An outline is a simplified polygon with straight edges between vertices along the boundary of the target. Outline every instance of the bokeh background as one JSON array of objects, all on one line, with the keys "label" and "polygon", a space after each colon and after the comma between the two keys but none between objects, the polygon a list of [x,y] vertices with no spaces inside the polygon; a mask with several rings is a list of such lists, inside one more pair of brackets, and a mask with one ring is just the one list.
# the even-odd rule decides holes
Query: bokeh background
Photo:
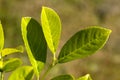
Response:
[{"label": "bokeh background", "polygon": [[[89,26],[97,25],[102,26],[106,28],[112,29],[112,33],[107,43],[103,49],[99,51],[95,54],[86,58],[81,59],[70,62],[60,65],[56,67],[50,72],[47,80],[51,79],[50,78],[59,74],[66,74],[66,73],[74,75],[76,78],[80,76],[84,75],[88,73],[92,75],[93,80],[120,80],[120,30],[120,0],[0,0],[0,19],[3,25],[3,27],[5,34],[5,47],[16,47],[20,45],[23,45],[23,41],[21,35],[21,31],[20,27],[21,23],[21,18],[25,16],[29,16],[34,18],[38,21],[40,21],[39,19],[42,6],[46,6],[54,9],[59,15],[61,19],[62,23],[62,33],[60,43],[58,50],[58,53],[64,44],[73,34],[82,29]],[[14,57],[19,57],[23,60],[24,64],[29,64],[29,62],[26,57],[27,57],[27,55],[24,51],[24,54],[15,54]],[[9,76],[9,74],[4,74],[7,75],[4,80],[7,80],[7,76]],[[49,53],[48,57],[51,56]],[[47,52],[50,53],[50,51]],[[13,56],[8,56],[11,57]]]}]

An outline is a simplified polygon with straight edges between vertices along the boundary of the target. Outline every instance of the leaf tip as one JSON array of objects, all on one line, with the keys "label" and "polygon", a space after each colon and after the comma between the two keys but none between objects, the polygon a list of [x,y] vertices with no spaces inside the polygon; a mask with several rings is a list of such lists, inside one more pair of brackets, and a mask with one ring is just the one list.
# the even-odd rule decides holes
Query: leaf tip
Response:
[{"label": "leaf tip", "polygon": [[42,9],[46,8],[44,7],[46,6],[42,6]]},{"label": "leaf tip", "polygon": [[22,20],[27,19],[31,19],[31,17],[22,17]]},{"label": "leaf tip", "polygon": [[112,30],[110,29],[108,29],[108,33],[111,34],[112,32]]},{"label": "leaf tip", "polygon": [[112,32],[112,30],[111,29],[103,28],[106,32],[106,35],[109,37]]},{"label": "leaf tip", "polygon": [[21,45],[16,48],[22,53],[24,52],[24,47]]}]

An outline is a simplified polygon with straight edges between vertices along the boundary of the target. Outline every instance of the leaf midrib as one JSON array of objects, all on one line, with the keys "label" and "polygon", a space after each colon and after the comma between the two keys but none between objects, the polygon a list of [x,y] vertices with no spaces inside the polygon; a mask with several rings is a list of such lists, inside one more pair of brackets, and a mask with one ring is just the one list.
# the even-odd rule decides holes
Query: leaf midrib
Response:
[{"label": "leaf midrib", "polygon": [[[53,37],[51,31],[52,30],[48,27],[49,30],[50,38],[51,36],[50,40],[52,44],[53,48],[53,50],[54,52],[52,53],[55,53],[55,49],[53,43]],[[47,20],[48,25],[49,26],[50,26],[50,24],[48,20],[48,16],[46,15],[46,11],[44,9],[45,15],[46,19],[47,17],[46,22]]]},{"label": "leaf midrib", "polygon": [[[96,40],[97,40],[102,37],[101,35],[101,37],[94,39],[90,41],[81,47],[76,49],[77,50],[75,50],[71,52],[67,55],[60,59],[58,62],[62,60],[66,57],[72,54],[74,54],[74,52],[75,52],[81,48],[85,47],[86,46],[92,42]],[[101,48],[100,46],[99,50]],[[100,39],[99,41],[101,41]],[[103,45],[104,45],[104,44],[103,43]]]}]

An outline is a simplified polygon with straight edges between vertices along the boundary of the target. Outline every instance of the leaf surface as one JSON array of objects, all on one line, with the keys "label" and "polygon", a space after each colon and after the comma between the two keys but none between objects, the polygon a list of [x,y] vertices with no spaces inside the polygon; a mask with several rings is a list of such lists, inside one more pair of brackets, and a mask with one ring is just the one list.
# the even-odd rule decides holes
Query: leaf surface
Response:
[{"label": "leaf surface", "polygon": [[46,43],[42,29],[40,25],[37,21],[30,17],[24,17],[23,16],[21,25],[22,27],[21,26],[22,31],[22,35],[25,46],[29,57],[31,63],[34,68],[36,75],[39,76],[39,74],[43,68],[46,61],[47,43]]},{"label": "leaf surface", "polygon": [[92,79],[88,73],[87,75],[83,76],[76,80],[92,80]]},{"label": "leaf surface", "polygon": [[70,61],[81,58],[88,56],[94,53],[98,50],[102,48],[108,39],[109,36],[111,32],[111,30],[99,27],[93,26],[95,27],[92,27],[82,30],[78,32],[68,40],[61,50],[58,58],[58,62],[61,63],[67,62]]},{"label": "leaf surface", "polygon": [[4,71],[2,70],[3,68],[3,61],[0,61],[0,72]]},{"label": "leaf surface", "polygon": [[58,46],[59,41],[61,32],[61,24],[60,19],[56,12],[53,10],[49,8],[45,7],[43,7],[42,10],[41,14],[41,18],[42,28],[47,42],[48,46],[53,54],[55,53]]},{"label": "leaf surface", "polygon": [[14,59],[9,59],[9,60],[4,62],[3,65],[3,71],[6,72],[12,71],[19,67],[22,63],[22,61],[21,60],[17,58],[12,58]]},{"label": "leaf surface", "polygon": [[50,80],[74,80],[73,76],[69,75],[59,75],[61,76],[57,76]]},{"label": "leaf surface", "polygon": [[14,71],[13,72],[10,76],[8,80],[32,80],[34,72],[33,69],[33,67],[29,66],[23,66],[19,68]]},{"label": "leaf surface", "polygon": [[4,35],[1,22],[0,20],[0,60],[2,55],[1,52],[2,51],[4,44]]},{"label": "leaf surface", "polygon": [[24,47],[20,46],[16,48],[6,48],[2,50],[2,57],[3,57],[10,54],[17,53],[18,52],[23,53],[23,48]]}]

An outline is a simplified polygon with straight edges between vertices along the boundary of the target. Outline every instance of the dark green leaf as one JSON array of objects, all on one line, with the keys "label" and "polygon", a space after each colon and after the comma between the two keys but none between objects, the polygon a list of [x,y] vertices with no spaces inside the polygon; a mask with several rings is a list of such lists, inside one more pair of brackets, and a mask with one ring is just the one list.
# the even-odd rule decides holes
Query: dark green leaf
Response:
[{"label": "dark green leaf", "polygon": [[9,60],[4,62],[3,67],[3,71],[6,72],[12,71],[19,67],[22,63],[22,61],[21,60],[17,58],[12,58],[14,59],[9,59]]},{"label": "dark green leaf", "polygon": [[19,68],[14,71],[10,76],[8,80],[32,80],[34,74],[33,67],[29,66],[23,66]]},{"label": "dark green leaf", "polygon": [[98,27],[94,26],[96,27],[91,27],[80,31],[75,34],[75,35],[71,37],[63,47],[61,50],[60,54],[58,58],[59,61],[57,62],[62,63],[67,62],[73,60],[85,57],[90,55],[94,53],[98,50],[102,48],[108,39],[109,36],[111,32],[111,30],[99,27]]},{"label": "dark green leaf", "polygon": [[59,75],[61,76],[57,76],[50,80],[74,80],[73,76],[69,75]]},{"label": "dark green leaf", "polygon": [[56,12],[50,8],[44,7],[43,6],[41,16],[42,28],[47,42],[48,46],[54,55],[55,52],[56,54],[56,49],[57,49],[60,37],[61,31],[61,24],[60,19]]},{"label": "dark green leaf", "polygon": [[39,76],[39,74],[43,68],[44,66],[45,61],[46,63],[47,46],[44,36],[42,29],[40,25],[37,21],[30,17],[23,17],[22,20],[21,24],[22,28],[21,26],[22,31],[22,35],[26,49],[31,63],[34,68],[36,75]]}]

